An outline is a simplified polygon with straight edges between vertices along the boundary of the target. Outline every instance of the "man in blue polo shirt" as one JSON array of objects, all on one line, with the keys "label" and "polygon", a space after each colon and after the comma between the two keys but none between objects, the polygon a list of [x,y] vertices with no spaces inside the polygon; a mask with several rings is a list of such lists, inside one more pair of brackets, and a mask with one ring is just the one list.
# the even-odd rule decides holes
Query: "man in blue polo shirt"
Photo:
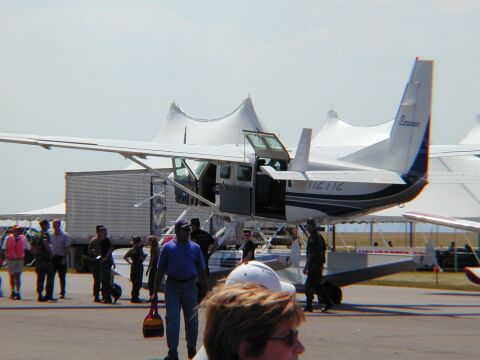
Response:
[{"label": "man in blue polo shirt", "polygon": [[201,289],[205,292],[207,287],[205,268],[205,263],[200,246],[189,239],[190,231],[190,224],[183,219],[176,222],[175,227],[176,238],[164,245],[160,254],[157,271],[153,298],[155,302],[158,298],[158,291],[164,274],[167,275],[165,290],[166,322],[166,329],[167,343],[169,350],[165,360],[178,360],[178,351],[180,324],[180,311],[182,307],[185,321],[188,356],[189,360],[195,355],[198,333],[197,280],[200,284]]}]

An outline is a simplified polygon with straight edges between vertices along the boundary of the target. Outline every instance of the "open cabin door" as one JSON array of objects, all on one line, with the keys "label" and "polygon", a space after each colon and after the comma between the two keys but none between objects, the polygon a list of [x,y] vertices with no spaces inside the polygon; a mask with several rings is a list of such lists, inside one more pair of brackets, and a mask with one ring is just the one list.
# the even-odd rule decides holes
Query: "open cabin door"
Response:
[{"label": "open cabin door", "polygon": [[275,134],[248,131],[244,131],[244,135],[255,151],[254,182],[253,191],[254,215],[264,217],[280,219],[285,219],[285,203],[286,181],[282,181],[274,180],[259,168],[263,165],[270,166],[279,171],[287,170],[290,159],[288,152]]},{"label": "open cabin door", "polygon": [[[174,172],[173,171],[174,180],[211,202],[215,204],[215,185],[216,165],[207,161],[200,161],[188,160],[177,158],[172,159]],[[194,205],[205,205],[204,203],[180,189],[175,188],[175,202],[189,206]]]}]

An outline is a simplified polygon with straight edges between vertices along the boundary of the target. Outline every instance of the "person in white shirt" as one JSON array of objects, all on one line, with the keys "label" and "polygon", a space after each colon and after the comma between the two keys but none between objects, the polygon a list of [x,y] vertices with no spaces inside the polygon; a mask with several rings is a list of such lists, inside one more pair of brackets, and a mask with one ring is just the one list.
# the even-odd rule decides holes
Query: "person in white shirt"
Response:
[{"label": "person in white shirt", "polygon": [[55,219],[52,223],[53,231],[50,235],[51,244],[53,257],[54,275],[58,273],[60,284],[60,294],[59,298],[64,300],[66,289],[66,275],[68,266],[67,263],[67,258],[71,244],[69,239],[68,234],[62,231],[61,226],[61,222],[59,219]]}]

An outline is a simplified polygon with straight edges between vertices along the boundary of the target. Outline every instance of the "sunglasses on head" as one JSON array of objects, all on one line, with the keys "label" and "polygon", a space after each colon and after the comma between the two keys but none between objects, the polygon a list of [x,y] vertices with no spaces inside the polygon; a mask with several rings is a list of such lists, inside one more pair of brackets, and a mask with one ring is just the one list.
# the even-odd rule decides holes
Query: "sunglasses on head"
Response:
[{"label": "sunglasses on head", "polygon": [[282,336],[270,337],[269,340],[275,340],[280,341],[285,345],[290,347],[294,346],[294,345],[298,339],[298,330],[290,329],[286,335]]}]

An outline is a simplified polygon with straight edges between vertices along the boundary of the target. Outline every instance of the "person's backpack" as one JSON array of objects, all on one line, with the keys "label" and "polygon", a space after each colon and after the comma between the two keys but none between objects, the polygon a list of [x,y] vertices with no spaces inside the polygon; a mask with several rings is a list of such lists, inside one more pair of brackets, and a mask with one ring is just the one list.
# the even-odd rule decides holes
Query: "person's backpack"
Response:
[{"label": "person's backpack", "polygon": [[116,303],[121,296],[122,294],[122,289],[119,284],[113,283],[111,287],[111,293],[114,300],[114,303]]}]

